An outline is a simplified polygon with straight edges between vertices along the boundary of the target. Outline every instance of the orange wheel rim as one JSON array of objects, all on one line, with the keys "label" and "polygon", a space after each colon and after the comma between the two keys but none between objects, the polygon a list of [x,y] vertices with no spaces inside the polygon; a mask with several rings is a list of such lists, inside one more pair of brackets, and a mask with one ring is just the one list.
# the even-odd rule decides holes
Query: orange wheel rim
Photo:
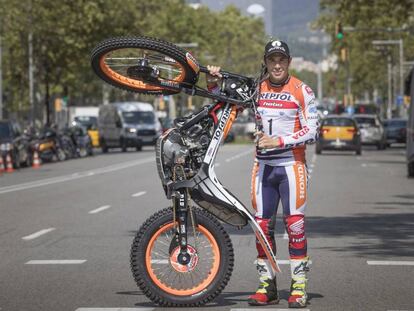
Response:
[{"label": "orange wheel rim", "polygon": [[[104,74],[112,80],[126,86],[136,89],[140,89],[150,91],[161,91],[165,88],[156,86],[149,85],[139,80],[134,79],[126,77],[126,76],[119,73],[112,69],[106,64],[105,60],[107,55],[114,51],[110,51],[102,56],[100,59],[99,65]],[[170,81],[178,82],[182,82],[185,77],[185,72],[183,67],[180,63],[176,62],[177,68],[181,71],[179,75]]]},{"label": "orange wheel rim", "polygon": [[210,244],[212,255],[213,261],[209,270],[206,277],[197,284],[191,288],[183,289],[178,289],[170,286],[161,281],[157,276],[152,266],[152,260],[151,251],[153,250],[154,244],[160,235],[174,227],[173,226],[173,223],[169,223],[158,229],[156,233],[152,237],[148,244],[146,251],[145,257],[147,270],[152,281],[162,290],[170,294],[178,296],[184,296],[193,295],[201,291],[207,287],[214,279],[217,275],[219,270],[221,257],[218,244],[212,235],[204,226],[198,225],[198,232],[202,233]]}]

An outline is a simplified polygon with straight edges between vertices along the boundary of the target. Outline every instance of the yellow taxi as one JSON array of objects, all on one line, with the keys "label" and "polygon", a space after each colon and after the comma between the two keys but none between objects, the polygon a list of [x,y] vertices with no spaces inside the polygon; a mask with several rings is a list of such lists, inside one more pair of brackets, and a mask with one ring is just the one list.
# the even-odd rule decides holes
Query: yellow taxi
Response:
[{"label": "yellow taxi", "polygon": [[361,142],[360,131],[356,122],[351,116],[334,115],[328,116],[322,120],[320,130],[320,137],[316,145],[316,153],[321,154],[323,150],[348,150],[355,151],[357,155],[361,155]]}]

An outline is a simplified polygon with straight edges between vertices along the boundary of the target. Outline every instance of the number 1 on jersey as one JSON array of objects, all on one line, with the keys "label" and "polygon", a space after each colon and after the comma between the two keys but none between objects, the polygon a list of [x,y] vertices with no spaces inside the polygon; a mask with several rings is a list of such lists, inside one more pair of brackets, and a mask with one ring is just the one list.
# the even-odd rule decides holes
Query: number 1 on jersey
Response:
[{"label": "number 1 on jersey", "polygon": [[272,134],[272,123],[273,119],[270,119],[268,120],[269,124],[269,136],[273,135]]}]

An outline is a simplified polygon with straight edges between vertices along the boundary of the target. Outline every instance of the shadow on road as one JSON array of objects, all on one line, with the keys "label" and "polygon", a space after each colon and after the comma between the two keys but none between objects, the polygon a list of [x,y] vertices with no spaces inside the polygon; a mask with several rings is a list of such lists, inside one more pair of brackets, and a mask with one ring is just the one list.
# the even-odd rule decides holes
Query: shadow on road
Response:
[{"label": "shadow on road", "polygon": [[[353,254],[361,256],[373,255],[376,256],[387,256],[410,257],[414,256],[413,239],[414,241],[414,213],[389,213],[385,214],[373,213],[361,213],[353,216],[335,217],[307,217],[307,227],[308,237],[313,238],[352,238],[353,240],[349,243],[340,243],[336,246],[328,246],[322,248],[331,251]],[[374,204],[381,206],[381,209],[392,210],[393,205],[413,206],[413,203],[403,202],[375,202]]]},{"label": "shadow on road", "polygon": [[[345,238],[351,240],[349,243],[337,242],[338,246],[326,246],[321,248],[326,250],[360,256],[390,256],[409,257],[414,256],[414,195],[409,194],[391,196],[389,201],[350,202],[350,204],[356,205],[373,207],[379,213],[358,213],[353,215],[324,217],[320,216],[310,216],[306,217],[306,226],[307,234],[310,239],[317,238],[335,239],[340,238]],[[247,226],[240,230],[225,224],[225,228],[228,233],[234,235],[253,235],[251,228]],[[276,223],[276,234],[284,234],[284,227],[280,213]],[[396,210],[401,211],[393,213]]]}]

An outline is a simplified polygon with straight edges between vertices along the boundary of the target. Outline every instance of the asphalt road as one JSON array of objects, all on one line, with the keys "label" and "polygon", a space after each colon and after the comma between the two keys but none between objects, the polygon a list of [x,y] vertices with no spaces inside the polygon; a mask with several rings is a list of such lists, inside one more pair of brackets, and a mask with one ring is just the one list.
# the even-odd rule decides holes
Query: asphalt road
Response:
[{"label": "asphalt road", "polygon": [[[132,278],[129,266],[129,253],[132,240],[141,223],[156,211],[169,205],[164,196],[156,170],[153,148],[146,148],[141,152],[115,152],[88,158],[44,165],[38,171],[31,168],[0,176],[0,310],[27,311],[124,311],[161,310],[139,291]],[[383,151],[365,148],[361,157],[351,153],[329,152],[316,156],[312,146],[308,151],[308,165],[311,172],[310,194],[307,213],[308,247],[312,262],[309,280],[310,303],[307,310],[414,310],[414,179],[406,179],[404,148],[394,148]],[[205,310],[239,310],[256,309],[248,306],[246,299],[258,284],[254,265],[255,243],[251,230],[247,227],[240,231],[227,226],[235,251],[235,268],[229,284],[215,301],[200,309]],[[250,178],[254,147],[246,145],[224,145],[217,159],[216,172],[220,180],[247,205],[249,204]],[[283,263],[278,282],[282,300],[280,304],[261,309],[282,310],[287,308],[289,281],[289,267]],[[288,260],[287,241],[281,220],[276,226],[279,259]]]}]

